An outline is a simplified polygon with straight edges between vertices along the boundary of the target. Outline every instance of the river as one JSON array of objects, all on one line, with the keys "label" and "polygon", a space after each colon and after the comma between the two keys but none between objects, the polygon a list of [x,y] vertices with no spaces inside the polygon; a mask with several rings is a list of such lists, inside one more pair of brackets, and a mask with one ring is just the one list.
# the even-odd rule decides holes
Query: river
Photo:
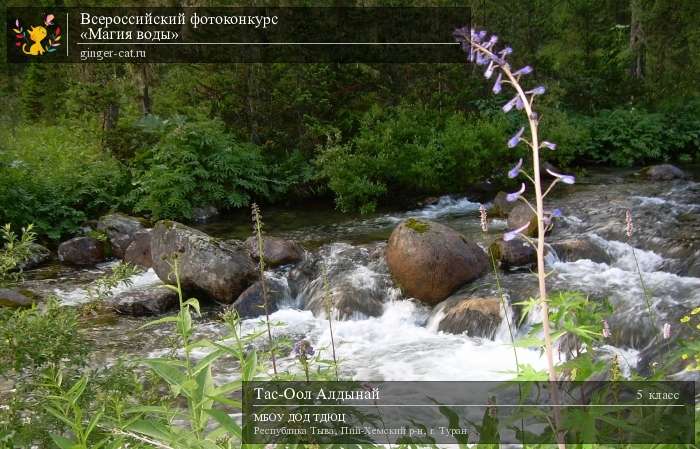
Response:
[{"label": "river", "polygon": [[[406,211],[386,211],[367,216],[347,216],[331,210],[273,208],[265,211],[266,233],[299,241],[308,251],[308,256],[326,264],[334,288],[352,288],[359,298],[369,297],[381,302],[382,312],[374,318],[351,312],[348,319],[334,322],[335,340],[343,377],[364,380],[491,380],[511,378],[515,369],[515,356],[505,319],[491,339],[437,331],[442,314],[440,305],[432,308],[403,297],[392,281],[381,253],[390,232],[403,218],[414,217],[438,221],[456,229],[484,247],[504,232],[505,220],[491,219],[487,234],[480,229],[479,204],[459,196],[443,196],[435,204]],[[560,189],[548,202],[550,207],[564,211],[549,240],[586,237],[609,257],[605,263],[583,259],[567,262],[551,251],[546,261],[553,274],[547,279],[551,289],[579,290],[597,299],[607,298],[616,310],[608,320],[614,334],[600,354],[619,358],[623,374],[629,375],[661,346],[657,330],[648,318],[637,266],[638,262],[659,326],[668,321],[676,332],[679,318],[700,304],[700,184],[692,181],[645,182],[629,173],[610,171],[585,175],[577,185]],[[149,319],[103,314],[85,321],[85,329],[95,346],[93,363],[103,365],[125,356],[157,356],[171,350],[171,331],[165,326],[138,329]],[[273,330],[279,336],[308,339],[316,349],[328,351],[330,340],[327,320],[306,309],[321,293],[320,278],[308,279],[300,286],[290,285],[294,270],[286,266],[267,273],[284,292],[280,309],[271,318],[285,324]],[[51,265],[28,273],[28,283],[34,289],[55,295],[67,306],[87,301],[85,288],[114,264],[109,262],[89,271]],[[510,301],[522,300],[535,292],[536,280],[528,269],[501,272],[502,285]],[[220,238],[246,238],[251,228],[246,215],[238,214],[200,227],[204,231]],[[218,317],[219,308],[211,306],[198,321],[198,333],[215,339],[225,331]],[[468,293],[478,296],[498,294],[493,272],[468,285]],[[538,350],[518,348],[518,362],[540,369],[546,365]],[[132,278],[134,286],[157,284],[159,280],[151,270]],[[628,209],[633,213],[635,232],[630,240],[625,234],[625,214]],[[218,368],[216,375],[222,378],[236,377],[235,366]],[[243,330],[249,332],[261,325],[259,318],[244,321]],[[291,356],[280,359],[281,369],[297,369]],[[527,321],[514,330],[516,336],[524,334],[528,327]]]}]

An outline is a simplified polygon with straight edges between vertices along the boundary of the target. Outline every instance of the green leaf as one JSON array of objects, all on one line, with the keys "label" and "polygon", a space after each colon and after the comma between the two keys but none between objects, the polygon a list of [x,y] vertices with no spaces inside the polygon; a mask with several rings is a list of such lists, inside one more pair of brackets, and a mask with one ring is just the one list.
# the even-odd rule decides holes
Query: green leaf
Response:
[{"label": "green leaf", "polygon": [[144,329],[144,328],[148,327],[165,323],[170,323],[179,321],[177,316],[169,316],[163,318],[152,321],[149,322],[139,327],[138,330]]},{"label": "green leaf", "polygon": [[73,429],[74,427],[74,423],[64,416],[61,412],[50,406],[45,406],[45,409],[52,415],[67,425],[69,428]]},{"label": "green leaf", "polygon": [[243,365],[241,380],[245,381],[249,381],[253,380],[257,370],[257,354],[255,350],[251,350]]},{"label": "green leaf", "polygon": [[195,375],[205,368],[211,365],[211,363],[219,358],[224,355],[224,351],[218,349],[208,354],[197,363],[193,369],[193,374]]},{"label": "green leaf", "polygon": [[238,438],[242,438],[242,431],[240,427],[236,421],[223,411],[214,409],[209,409],[204,411],[209,415],[230,433]]},{"label": "green leaf", "polygon": [[55,444],[61,449],[80,449],[80,446],[76,443],[62,436],[55,434],[51,433],[50,435]]},{"label": "green leaf", "polygon": [[126,430],[143,435],[153,438],[161,442],[168,443],[177,439],[177,435],[172,433],[169,428],[161,424],[143,420],[138,420],[126,428]]},{"label": "green leaf", "polygon": [[184,366],[181,362],[167,359],[146,359],[142,362],[149,367],[164,380],[173,386],[182,387],[186,379],[184,372]]}]

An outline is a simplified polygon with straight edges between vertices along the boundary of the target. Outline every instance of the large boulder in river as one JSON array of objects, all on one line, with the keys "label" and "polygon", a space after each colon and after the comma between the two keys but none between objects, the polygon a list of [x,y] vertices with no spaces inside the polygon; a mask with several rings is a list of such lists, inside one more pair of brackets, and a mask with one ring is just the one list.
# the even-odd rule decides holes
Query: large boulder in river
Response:
[{"label": "large boulder in river", "polygon": [[477,278],[488,270],[489,264],[487,255],[476,243],[469,241],[460,233],[444,225],[434,222],[415,219],[411,218],[400,223],[391,234],[386,251],[386,258],[390,272],[404,294],[430,304],[438,303],[447,297],[458,287]]},{"label": "large boulder in river", "polygon": [[513,202],[506,201],[507,193],[502,191],[499,191],[493,201],[489,213],[492,216],[502,218],[506,218],[511,210],[513,209],[516,204]]},{"label": "large boulder in river", "polygon": [[686,179],[687,175],[679,168],[670,164],[662,164],[658,165],[654,165],[644,169],[642,172],[643,176],[653,181],[666,181],[676,179]]},{"label": "large boulder in river", "polygon": [[521,239],[517,239],[506,241],[499,239],[492,244],[489,248],[490,252],[496,260],[500,262],[501,267],[506,268],[512,267],[527,266],[536,263],[537,257],[536,250],[528,242]]},{"label": "large boulder in river", "polygon": [[528,205],[523,203],[519,203],[513,207],[511,211],[508,213],[507,222],[507,226],[509,230],[517,229],[526,225],[529,221],[530,225],[522,233],[528,236],[534,236],[537,232],[537,220],[536,215]]},{"label": "large boulder in river", "polygon": [[500,300],[495,297],[451,297],[438,307],[441,307],[440,312],[444,315],[438,325],[438,330],[449,333],[456,334],[466,333],[472,337],[480,337],[493,339],[502,319],[502,306]]},{"label": "large boulder in river", "polygon": [[109,239],[112,248],[112,252],[115,257],[123,258],[128,247],[134,239],[134,235],[147,227],[147,222],[143,219],[122,214],[116,213],[101,217],[97,225],[97,229],[105,233]]},{"label": "large boulder in river", "polygon": [[[293,241],[269,236],[264,236],[263,241],[263,257],[266,265],[272,267],[299,262],[303,256],[303,250],[300,245]],[[258,238],[254,236],[247,239],[245,243],[253,259],[259,260]]]},{"label": "large boulder in river", "polygon": [[132,241],[127,248],[124,255],[124,261],[147,269],[152,267],[153,264],[151,252],[151,229],[144,229],[134,233]]},{"label": "large boulder in river", "polygon": [[177,293],[163,285],[151,285],[128,290],[118,294],[109,300],[110,305],[120,314],[135,316],[140,316],[155,315],[164,313],[174,309],[178,306],[179,302]]},{"label": "large boulder in river", "polygon": [[93,266],[105,260],[106,256],[106,252],[105,243],[92,237],[85,236],[74,238],[60,244],[58,250],[58,256],[59,262],[77,266]]},{"label": "large boulder in river", "polygon": [[212,299],[226,304],[231,303],[253,282],[258,278],[256,267],[247,250],[242,242],[225,242],[214,238],[202,232],[173,221],[159,221],[151,233],[151,251],[154,271],[163,282],[172,283],[170,261],[177,255],[179,265],[180,277],[183,288],[194,293],[199,292]]}]

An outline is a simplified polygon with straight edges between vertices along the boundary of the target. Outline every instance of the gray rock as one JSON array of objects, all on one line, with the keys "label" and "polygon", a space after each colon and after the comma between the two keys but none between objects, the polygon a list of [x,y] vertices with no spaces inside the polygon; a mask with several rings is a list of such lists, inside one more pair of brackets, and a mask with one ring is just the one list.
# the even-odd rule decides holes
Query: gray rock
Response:
[{"label": "gray rock", "polygon": [[124,261],[145,268],[151,268],[153,264],[151,252],[151,237],[152,229],[145,229],[137,232],[133,235],[133,239],[132,241],[126,250],[124,256]]},{"label": "gray rock", "polygon": [[[346,277],[336,276],[337,280],[329,281],[330,289],[330,299],[333,311],[333,319],[348,320],[357,318],[376,317],[383,315],[384,297],[383,292],[371,286],[365,289]],[[317,290],[306,303],[305,309],[313,312],[314,316],[327,318],[328,305],[326,296],[322,290],[322,282],[318,282],[313,289]]]},{"label": "gray rock", "polygon": [[688,176],[679,168],[670,164],[661,164],[648,167],[642,171],[643,176],[653,181],[666,181],[676,179],[686,179]]},{"label": "gray rock", "polygon": [[198,223],[206,223],[210,221],[219,215],[219,211],[216,207],[209,205],[210,206],[198,207],[193,208],[192,213],[192,218],[193,222]]},{"label": "gray rock", "polygon": [[164,286],[147,286],[137,288],[117,294],[109,300],[109,304],[119,313],[134,316],[144,316],[161,314],[177,308],[179,302],[177,293]]},{"label": "gray rock", "polygon": [[167,283],[172,282],[168,279],[172,269],[170,263],[176,255],[178,259],[180,276],[183,288],[194,293],[202,293],[208,297],[221,303],[230,304],[249,286],[258,278],[256,267],[243,242],[224,242],[209,236],[202,232],[173,221],[159,221],[153,229],[151,237],[151,251],[154,270],[161,280]]},{"label": "gray rock", "polygon": [[[233,304],[233,308],[237,311],[240,316],[244,318],[252,318],[265,315],[264,299],[263,295],[262,284],[260,281],[256,281],[242,293]],[[281,302],[289,299],[289,290],[283,283],[275,279],[265,278],[265,286],[267,291],[268,307],[269,314],[277,311]]]},{"label": "gray rock", "polygon": [[[382,250],[376,247],[368,248],[340,243],[323,246],[317,253],[307,255],[303,261],[290,270],[288,280],[292,296],[299,301],[296,306],[312,311],[316,317],[327,318],[328,298],[324,283],[324,270],[325,268],[333,317],[340,320],[359,319],[380,316],[383,312],[385,303],[393,298],[395,291]],[[302,305],[301,300],[305,301]]]},{"label": "gray rock", "polygon": [[595,244],[589,239],[585,238],[572,238],[551,243],[551,247],[556,253],[559,259],[565,262],[571,262],[582,259],[587,259],[597,263],[611,263],[611,257],[601,248]]},{"label": "gray rock", "polygon": [[430,304],[435,304],[446,298],[460,286],[477,278],[487,271],[490,265],[487,255],[476,243],[469,241],[460,233],[442,224],[424,220],[408,219],[399,224],[391,234],[386,251],[386,258],[390,272],[404,294]]},{"label": "gray rock", "polygon": [[[269,236],[264,236],[263,241],[263,251],[265,264],[269,267],[274,267],[287,264],[296,263],[302,259],[304,252],[300,245],[293,241]],[[259,260],[258,238],[254,236],[247,239],[245,243],[250,253],[254,260]]]},{"label": "gray rock", "polygon": [[97,229],[105,233],[108,237],[112,248],[112,252],[115,257],[123,258],[128,247],[134,239],[134,235],[147,227],[147,221],[141,218],[133,217],[122,214],[116,213],[101,217],[97,225]]},{"label": "gray rock", "polygon": [[503,268],[526,266],[536,263],[537,257],[536,250],[530,244],[523,240],[518,239],[507,241],[499,239],[490,246],[489,250],[496,260],[498,260]]},{"label": "gray rock", "polygon": [[537,232],[537,219],[535,214],[527,204],[519,203],[508,213],[507,222],[507,226],[509,230],[517,229],[525,225],[529,222],[530,223],[529,227],[524,230],[522,234],[529,236],[534,236]]},{"label": "gray rock", "polygon": [[41,265],[50,259],[51,255],[50,250],[45,247],[41,245],[36,243],[32,243],[30,247],[30,254],[29,258],[18,266],[19,269],[24,270],[29,270],[37,267]]},{"label": "gray rock", "polygon": [[506,201],[507,192],[499,191],[493,201],[492,206],[489,211],[489,215],[494,216],[492,217],[506,218],[510,212],[517,203],[511,202]]},{"label": "gray rock", "polygon": [[461,334],[466,332],[469,336],[493,339],[502,319],[501,314],[502,307],[498,298],[487,297],[483,298],[479,297],[471,297],[455,296],[448,299],[441,305],[444,316],[438,326],[438,330],[454,334]]},{"label": "gray rock", "polygon": [[12,289],[0,288],[0,306],[15,307],[29,307],[35,302],[36,296],[32,292],[24,290],[21,291]]},{"label": "gray rock", "polygon": [[58,250],[58,256],[59,262],[72,265],[81,266],[93,266],[105,260],[106,256],[106,252],[105,243],[92,237],[83,236],[74,238],[60,244]]}]

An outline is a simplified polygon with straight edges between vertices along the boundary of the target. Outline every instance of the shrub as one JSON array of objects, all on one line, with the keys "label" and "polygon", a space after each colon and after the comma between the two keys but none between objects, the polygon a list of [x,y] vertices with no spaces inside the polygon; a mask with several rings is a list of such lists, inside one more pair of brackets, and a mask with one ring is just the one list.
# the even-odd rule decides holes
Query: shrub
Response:
[{"label": "shrub", "polygon": [[12,132],[6,131],[0,133],[0,173],[0,223],[11,223],[16,229],[27,223],[34,223],[37,233],[55,240],[73,232],[88,218],[113,207],[118,202],[117,198],[125,183],[124,171],[119,163],[99,149],[99,142],[89,130],[70,128],[66,126],[24,126]]},{"label": "shrub", "polygon": [[82,365],[88,349],[81,332],[77,331],[78,323],[78,313],[73,309],[61,306],[56,302],[52,300],[43,308],[17,309],[0,308],[0,376],[4,376],[11,372],[20,373],[26,370],[39,370],[47,364],[55,364],[64,363]]},{"label": "shrub", "polygon": [[403,195],[464,191],[470,184],[488,177],[495,172],[499,158],[506,150],[503,144],[506,133],[499,128],[497,118],[483,119],[467,118],[459,113],[444,115],[421,106],[402,105],[397,107],[384,109],[376,107],[366,114],[357,135],[346,143],[332,142],[323,149],[316,161],[321,176],[328,180],[328,185],[335,195],[337,206],[344,211],[358,209],[362,212],[371,212],[385,195],[399,193]]},{"label": "shrub", "polygon": [[544,159],[551,162],[560,167],[569,167],[573,165],[577,162],[583,162],[586,157],[585,150],[589,146],[590,136],[589,120],[585,117],[575,114],[552,108],[553,109],[543,109],[541,125],[542,135],[546,135],[548,139],[557,143],[556,151],[552,151],[545,149],[542,150],[541,154]]},{"label": "shrub", "polygon": [[151,122],[147,131],[158,134],[157,144],[151,148],[140,152],[133,161],[133,189],[129,197],[135,212],[149,213],[154,218],[188,219],[192,217],[193,207],[211,205],[224,209],[248,205],[253,195],[267,197],[282,184],[267,178],[268,171],[259,148],[254,145],[238,142],[225,132],[222,124],[217,121],[188,122],[180,118]]},{"label": "shrub", "polygon": [[659,112],[650,112],[639,108],[606,110],[591,118],[589,122],[591,140],[586,149],[586,157],[596,162],[624,166],[630,166],[677,159],[688,159],[700,149],[700,119],[698,119],[699,102],[695,101],[680,107],[672,108]]},{"label": "shrub", "polygon": [[32,250],[32,246],[36,237],[32,224],[23,229],[20,237],[11,229],[11,225],[8,224],[0,229],[0,287],[10,286],[23,281],[21,266],[31,257]]}]

